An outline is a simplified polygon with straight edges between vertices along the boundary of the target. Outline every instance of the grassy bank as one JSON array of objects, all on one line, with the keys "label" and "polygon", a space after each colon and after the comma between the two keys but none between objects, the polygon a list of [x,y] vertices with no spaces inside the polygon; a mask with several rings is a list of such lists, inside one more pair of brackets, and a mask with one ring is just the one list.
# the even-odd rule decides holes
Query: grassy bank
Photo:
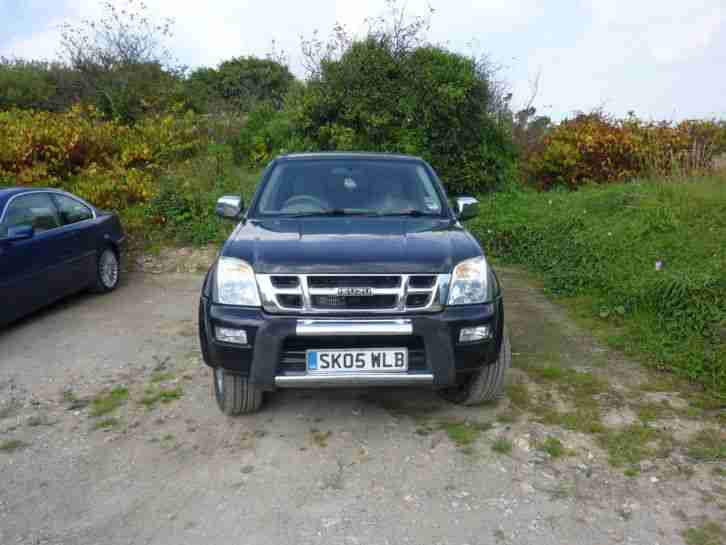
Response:
[{"label": "grassy bank", "polygon": [[234,164],[229,146],[214,146],[192,158],[174,165],[158,178],[155,192],[149,201],[137,204],[121,211],[123,222],[131,237],[134,249],[152,249],[166,245],[199,245],[224,242],[234,227],[234,222],[221,219],[215,215],[216,200],[223,195],[242,195],[246,205],[250,202],[261,173]]},{"label": "grassy bank", "polygon": [[653,181],[601,187],[587,187],[575,192],[522,192],[500,193],[484,198],[482,215],[472,223],[472,228],[488,252],[503,262],[520,264],[540,275],[548,292],[567,298],[580,316],[589,320],[611,345],[653,366],[668,370],[701,383],[726,399],[726,178],[714,177],[668,183]]}]

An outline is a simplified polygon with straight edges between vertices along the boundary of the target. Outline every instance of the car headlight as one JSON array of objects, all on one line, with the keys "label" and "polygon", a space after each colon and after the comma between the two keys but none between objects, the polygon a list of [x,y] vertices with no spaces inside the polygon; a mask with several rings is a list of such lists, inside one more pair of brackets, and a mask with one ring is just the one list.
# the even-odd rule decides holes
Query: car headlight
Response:
[{"label": "car headlight", "polygon": [[247,262],[234,258],[222,257],[218,260],[216,272],[217,302],[221,304],[259,307],[261,304],[253,269]]},{"label": "car headlight", "polygon": [[448,305],[461,305],[478,304],[488,302],[489,298],[489,276],[488,265],[485,258],[482,256],[463,261],[456,265],[453,272],[450,285]]}]

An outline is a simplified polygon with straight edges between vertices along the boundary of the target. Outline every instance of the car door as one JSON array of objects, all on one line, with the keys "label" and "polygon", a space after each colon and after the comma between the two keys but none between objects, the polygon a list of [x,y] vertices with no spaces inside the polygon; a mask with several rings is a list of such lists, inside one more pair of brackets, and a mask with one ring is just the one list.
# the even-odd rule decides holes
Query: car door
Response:
[{"label": "car door", "polygon": [[34,230],[33,236],[26,239],[0,243],[0,299],[3,309],[0,317],[0,321],[7,322],[15,319],[57,299],[66,293],[68,275],[62,265],[62,247],[58,243],[58,237],[61,225],[59,215],[49,193],[45,192],[35,192],[16,196],[7,203],[0,225],[0,239],[5,238],[10,227],[32,226]]},{"label": "car door", "polygon": [[52,198],[57,207],[61,223],[60,242],[64,247],[63,256],[74,289],[82,289],[95,281],[97,253],[95,214],[91,208],[79,200],[68,195],[53,193]]}]

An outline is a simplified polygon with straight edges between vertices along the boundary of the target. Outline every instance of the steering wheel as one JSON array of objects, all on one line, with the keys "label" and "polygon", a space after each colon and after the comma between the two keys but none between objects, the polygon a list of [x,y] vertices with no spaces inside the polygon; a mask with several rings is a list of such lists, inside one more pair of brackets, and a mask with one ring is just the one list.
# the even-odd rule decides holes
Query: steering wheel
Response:
[{"label": "steering wheel", "polygon": [[[286,200],[282,207],[282,210],[288,212],[303,212],[320,210],[322,211],[327,209],[330,207],[324,201],[316,197],[309,195],[297,195]],[[305,204],[312,204],[312,210],[310,210],[311,207],[306,207]],[[293,211],[289,209],[293,207]]]}]

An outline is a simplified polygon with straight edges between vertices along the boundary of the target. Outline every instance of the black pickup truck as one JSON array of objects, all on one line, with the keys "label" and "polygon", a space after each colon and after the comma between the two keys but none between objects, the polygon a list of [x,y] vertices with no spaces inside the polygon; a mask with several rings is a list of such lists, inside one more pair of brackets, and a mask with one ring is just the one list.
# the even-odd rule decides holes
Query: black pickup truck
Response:
[{"label": "black pickup truck", "polygon": [[466,197],[456,199],[452,207],[434,170],[423,160],[410,156],[364,153],[308,153],[278,157],[267,167],[247,211],[239,196],[227,196],[218,200],[216,214],[239,222],[206,276],[199,306],[199,334],[204,362],[213,369],[215,395],[222,412],[231,415],[255,412],[262,406],[263,394],[281,388],[366,387],[413,386],[435,388],[449,401],[470,405],[498,397],[512,355],[503,322],[503,304],[499,283],[478,242],[460,223],[477,214],[477,200]]}]

